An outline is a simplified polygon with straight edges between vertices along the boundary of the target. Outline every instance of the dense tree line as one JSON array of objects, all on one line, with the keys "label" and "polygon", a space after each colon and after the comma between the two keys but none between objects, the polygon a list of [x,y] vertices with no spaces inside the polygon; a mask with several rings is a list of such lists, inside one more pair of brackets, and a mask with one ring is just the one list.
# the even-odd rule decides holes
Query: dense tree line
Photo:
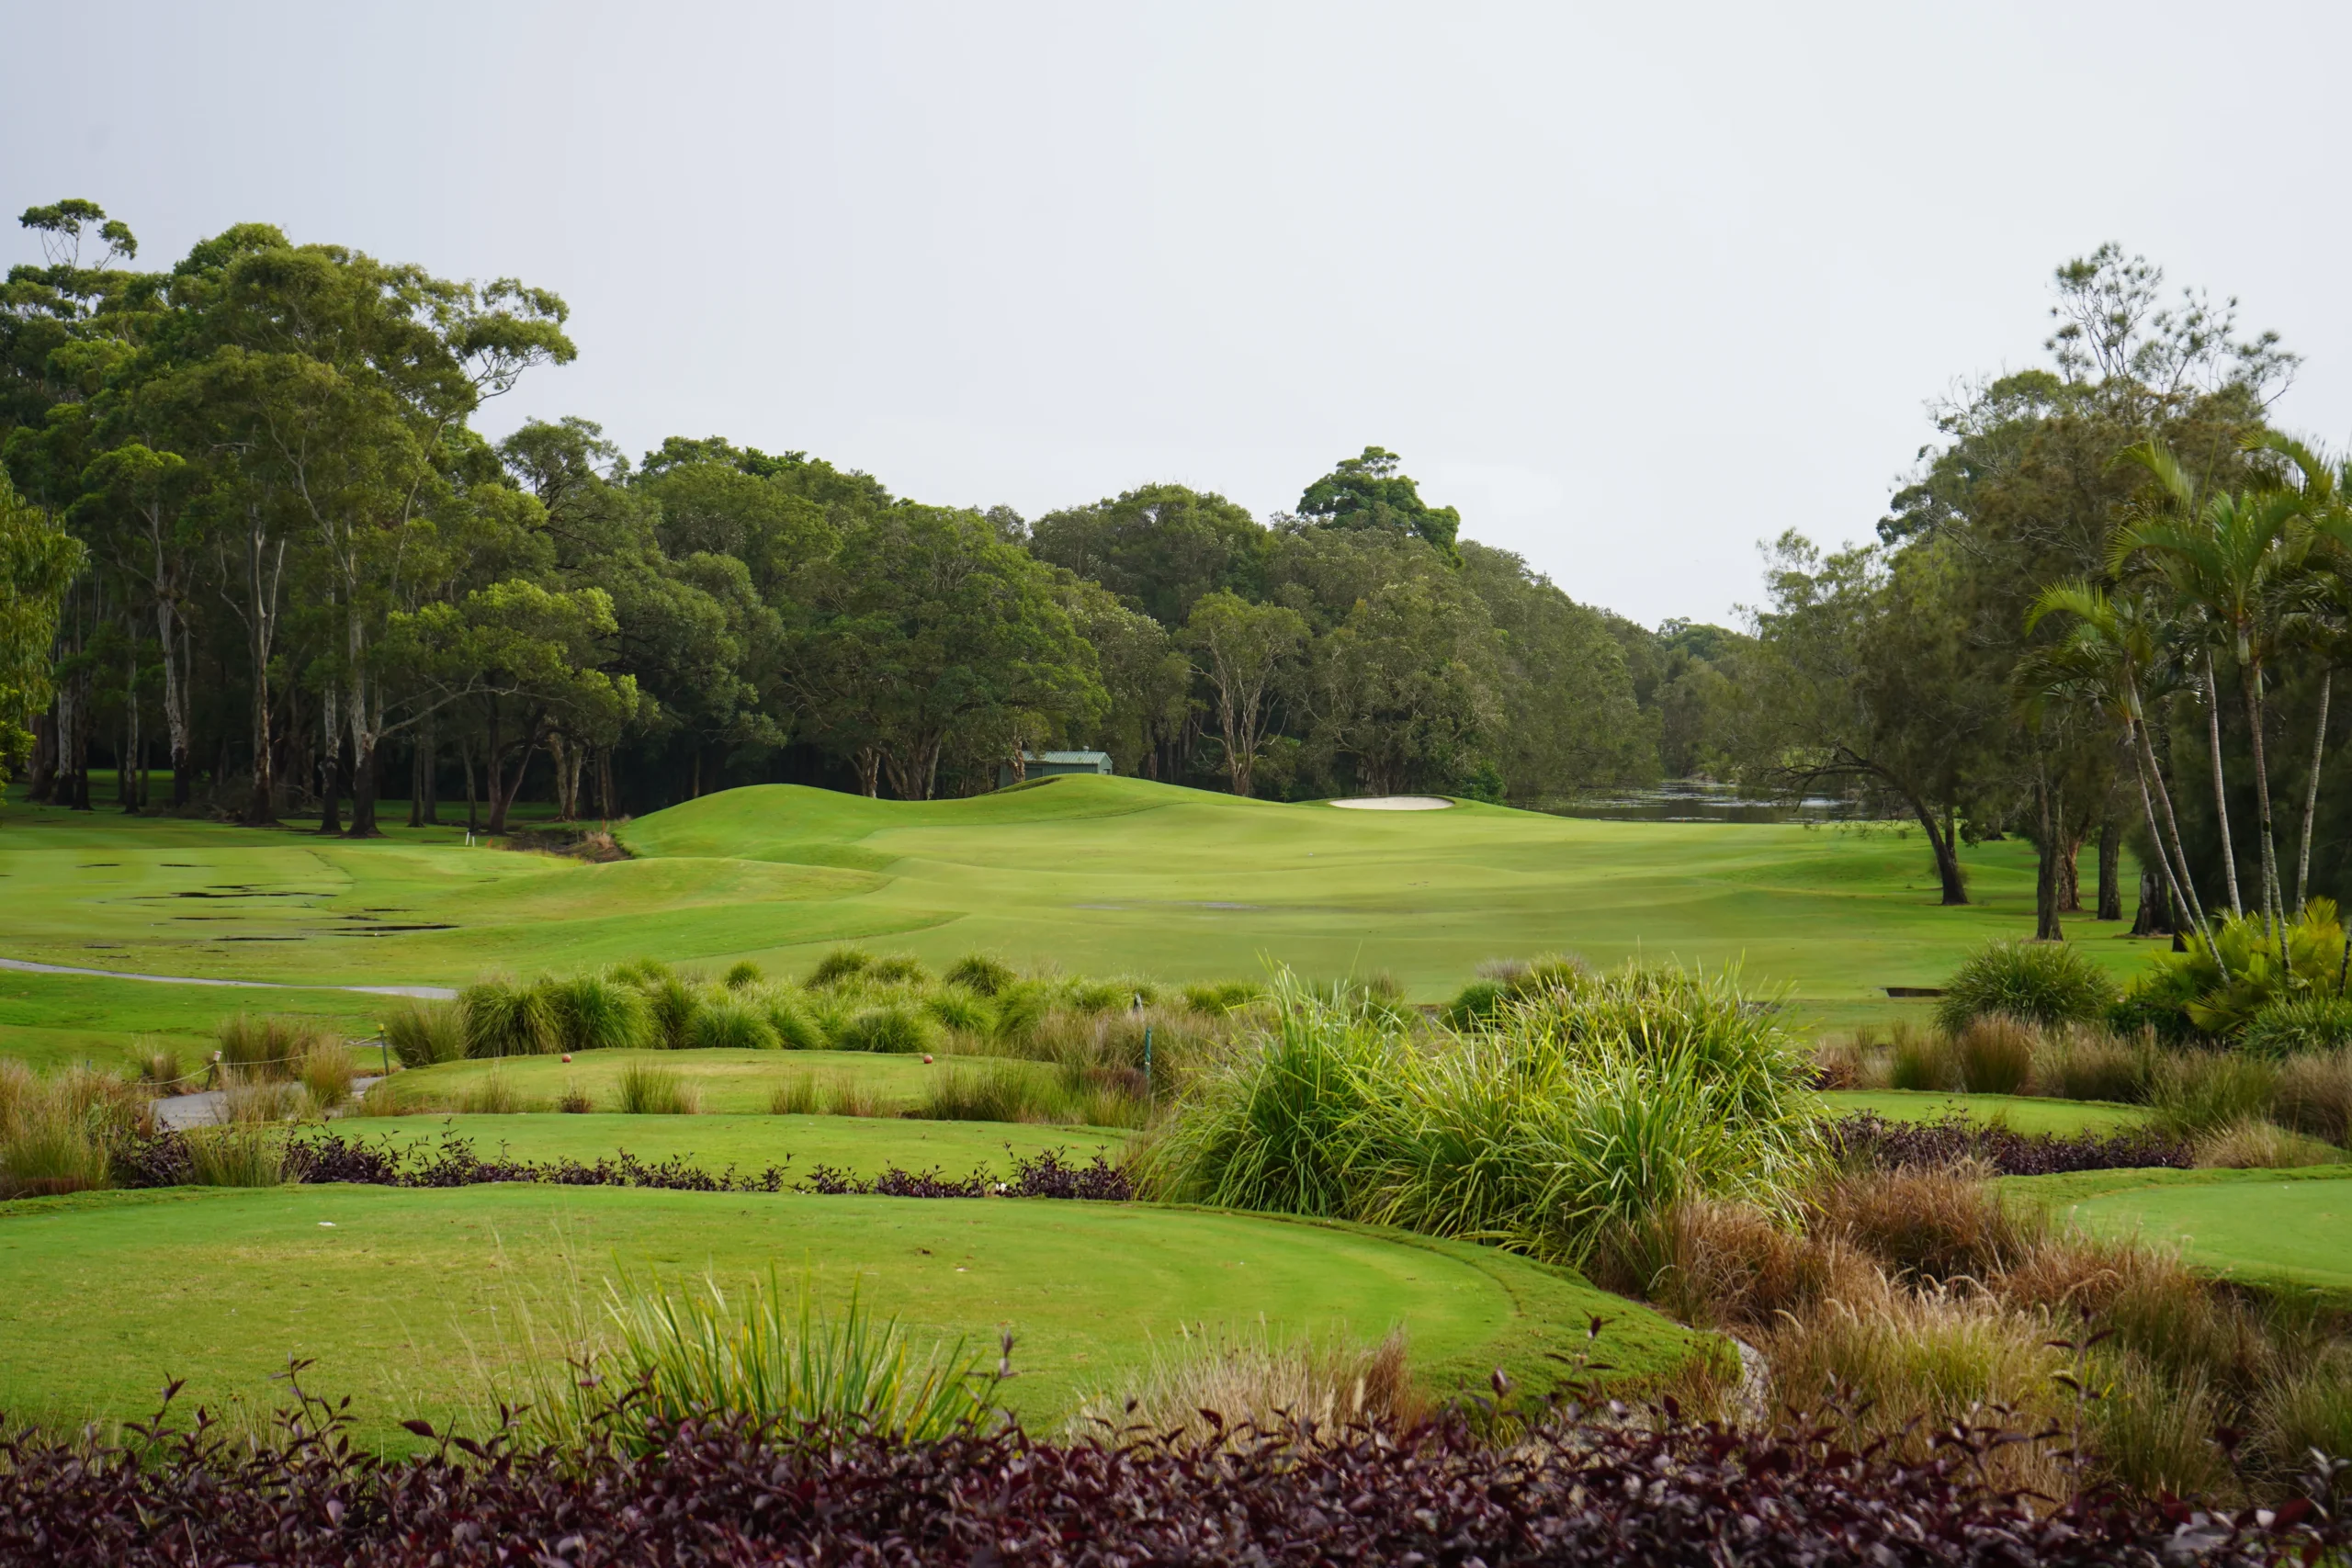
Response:
[{"label": "dense tree line", "polygon": [[519,795],[553,800],[564,818],[636,813],[729,784],[782,778],[910,798],[982,790],[1045,748],[1100,747],[1124,773],[1276,796],[1429,789],[1520,800],[1656,776],[1685,678],[1674,647],[1570,599],[1515,556],[1460,538],[1457,513],[1427,503],[1392,454],[1372,447],[1306,486],[1295,512],[1262,522],[1217,495],[1160,484],[1038,517],[917,502],[810,455],[674,436],[633,464],[586,419],[529,423],[498,443],[473,428],[484,403],[574,355],[560,299],[513,279],[469,285],[248,223],[202,242],[168,271],[140,271],[131,231],[85,200],[28,210],[45,261],[12,269],[0,299],[0,541],[10,580],[0,636],[0,763],[25,771],[35,797],[85,807],[221,809],[253,824],[319,811],[324,830],[375,833],[379,798],[406,799],[412,820],[438,820],[450,794],[493,832]]},{"label": "dense tree line", "polygon": [[2121,855],[2128,844],[2141,867],[2140,930],[2194,931],[2243,913],[2278,931],[2313,893],[2352,886],[2352,797],[2320,787],[2342,745],[2330,728],[2332,673],[2352,641],[2352,536],[2343,468],[2271,426],[2267,413],[2298,363],[2271,334],[2239,336],[2233,307],[2188,290],[2167,304],[2158,269],[2111,246],[2059,269],[2050,365],[1991,379],[1939,412],[1938,434],[1866,547],[1826,552],[1794,533],[1770,547],[1765,595],[1748,631],[1703,656],[1732,694],[1719,703],[1693,686],[1703,749],[1725,767],[1788,790],[1834,787],[1871,796],[1917,823],[1933,850],[1946,903],[1967,902],[1959,843],[2021,834],[2039,851],[2038,934],[2058,936],[2063,915],[2084,910],[2076,858],[2096,846],[2098,917],[2122,918]]}]

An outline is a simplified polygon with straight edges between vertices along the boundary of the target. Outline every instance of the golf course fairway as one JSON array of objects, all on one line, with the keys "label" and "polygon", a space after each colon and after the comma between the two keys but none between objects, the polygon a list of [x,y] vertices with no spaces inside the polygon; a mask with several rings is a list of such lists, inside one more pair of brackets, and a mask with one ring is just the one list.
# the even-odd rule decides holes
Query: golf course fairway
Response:
[{"label": "golf course fairway", "polygon": [[[12,912],[0,956],[143,975],[254,979],[309,985],[465,984],[487,971],[568,971],[644,956],[714,966],[745,957],[788,974],[845,941],[939,964],[972,951],[1074,974],[1138,973],[1170,981],[1258,976],[1272,962],[1315,976],[1387,971],[1420,1001],[1450,996],[1484,959],[1559,950],[1609,964],[1634,955],[1741,969],[1749,987],[1786,987],[1807,1010],[1841,1019],[1892,1015],[1884,987],[1934,987],[1984,941],[2030,934],[2031,850],[2018,840],[1968,848],[1973,905],[1939,908],[1925,844],[1894,824],[1859,832],[1805,826],[1593,821],[1459,801],[1445,810],[1387,812],[1259,801],[1125,778],[1069,775],[967,800],[888,802],[793,785],[739,787],[620,826],[631,859],[605,864],[463,844],[459,829],[397,828],[365,842],[177,819],[99,816],[12,805],[0,823],[0,894]],[[67,977],[9,975],[0,1027],[68,1028]],[[2067,931],[2119,976],[2142,964],[2156,944],[2121,941],[2122,926],[2075,919]],[[208,1017],[241,1006],[302,1010],[256,991],[186,998]],[[326,1001],[334,1011],[381,1011],[380,998]]]},{"label": "golf course fairway", "polygon": [[[466,1406],[526,1343],[526,1319],[558,1326],[595,1310],[604,1279],[740,1281],[808,1272],[830,1300],[855,1282],[920,1337],[965,1336],[992,1347],[1001,1327],[1018,1335],[1010,1404],[1037,1430],[1063,1419],[1084,1392],[1115,1385],[1187,1325],[1372,1339],[1403,1324],[1417,1377],[1435,1393],[1481,1384],[1494,1368],[1548,1389],[1587,1348],[1620,1379],[1664,1374],[1702,1343],[1654,1314],[1564,1273],[1490,1248],[1356,1227],[1203,1211],[1074,1201],[751,1196],[502,1185],[433,1191],[345,1186],[179,1190],[35,1201],[0,1208],[1,1407],[11,1416],[135,1416],[151,1410],[166,1377],[189,1377],[188,1403],[238,1400],[266,1409],[289,1356],[316,1359],[308,1383],[354,1399],[364,1434],[395,1441],[397,1420]],[[1585,1330],[1594,1314],[1607,1321],[1589,1348]]]}]

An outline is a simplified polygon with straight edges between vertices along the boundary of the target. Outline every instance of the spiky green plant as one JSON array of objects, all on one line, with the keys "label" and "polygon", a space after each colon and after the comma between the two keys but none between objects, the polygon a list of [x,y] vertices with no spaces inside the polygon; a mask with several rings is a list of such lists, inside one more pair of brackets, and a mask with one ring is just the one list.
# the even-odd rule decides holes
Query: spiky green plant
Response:
[{"label": "spiky green plant", "polygon": [[1019,978],[1011,967],[985,954],[972,953],[958,960],[944,972],[942,977],[946,985],[961,987],[981,997],[993,997]]},{"label": "spiky green plant", "polygon": [[594,975],[582,975],[561,980],[543,980],[540,984],[557,1046],[564,1052],[641,1048],[650,1043],[653,1032],[651,1011],[644,993],[618,980]]},{"label": "spiky green plant", "polygon": [[805,1004],[803,997],[787,987],[768,987],[757,1000],[765,1021],[785,1050],[817,1050],[825,1048],[827,1038],[822,1027]]},{"label": "spiky green plant", "polygon": [[764,1014],[766,1010],[729,993],[705,1001],[694,1017],[688,1037],[688,1045],[696,1049],[775,1050],[781,1048],[780,1037]]},{"label": "spiky green plant", "polygon": [[1947,981],[1935,1016],[1946,1032],[1956,1034],[1976,1017],[2000,1014],[2046,1027],[2097,1021],[2117,998],[2115,983],[2078,949],[2063,943],[2017,941],[1990,942],[1971,954]]},{"label": "spiky green plant", "polygon": [[808,977],[807,985],[816,987],[831,987],[864,975],[874,966],[876,961],[871,953],[856,947],[845,946],[831,950],[820,958]]},{"label": "spiky green plant", "polygon": [[832,1040],[837,1049],[887,1054],[910,1055],[927,1051],[934,1043],[933,1024],[922,1013],[902,1003],[890,1002],[865,1009],[850,1017]]},{"label": "spiky green plant", "polygon": [[287,1135],[273,1125],[259,1123],[234,1124],[195,1130],[187,1135],[190,1184],[198,1186],[248,1188],[278,1186],[286,1182]]},{"label": "spiky green plant", "polygon": [[1361,1219],[1495,1242],[1557,1261],[1579,1262],[1611,1229],[1649,1222],[1683,1197],[1731,1197],[1778,1207],[1819,1161],[1819,1122],[1807,1092],[1810,1061],[1729,979],[1634,968],[1510,1003],[1489,1025],[1422,1042],[1371,997],[1332,997],[1282,975],[1273,988],[1272,1019],[1261,1033],[1200,1074],[1141,1168],[1155,1196],[1228,1206]]},{"label": "spiky green plant", "polygon": [[632,1061],[624,1066],[617,1080],[618,1110],[625,1114],[665,1115],[695,1114],[699,1111],[700,1098],[675,1070],[644,1061]]},{"label": "spiky green plant", "polygon": [[467,1056],[476,1059],[550,1053],[559,1049],[557,1019],[551,999],[545,987],[520,985],[505,978],[483,978],[462,991],[458,1002],[464,1018]]},{"label": "spiky green plant", "polygon": [[458,1004],[427,1000],[409,1003],[386,1015],[381,1025],[384,1040],[403,1067],[423,1067],[462,1059],[466,1054],[465,1019]]},{"label": "spiky green plant", "polygon": [[654,1044],[666,1049],[684,1049],[690,1042],[695,1020],[703,1004],[695,988],[683,980],[665,975],[646,987],[645,994],[650,1019]]},{"label": "spiky green plant", "polygon": [[1001,1381],[1011,1374],[1009,1333],[995,1359],[958,1339],[919,1348],[896,1319],[876,1318],[854,1286],[839,1312],[824,1311],[806,1280],[789,1292],[772,1271],[769,1281],[729,1292],[709,1279],[698,1290],[624,1277],[607,1286],[605,1349],[588,1358],[590,1376],[542,1367],[533,1417],[549,1436],[571,1440],[606,1423],[632,1451],[649,1452],[661,1432],[684,1419],[727,1415],[774,1423],[779,1434],[798,1441],[876,1436],[919,1445],[993,1427],[1001,1417],[995,1400]]},{"label": "spiky green plant", "polygon": [[741,960],[729,966],[723,976],[722,983],[729,990],[739,990],[760,984],[764,977],[760,965],[749,960]]},{"label": "spiky green plant", "polygon": [[924,1011],[943,1027],[970,1034],[985,1036],[993,1030],[994,1016],[980,996],[959,986],[951,985],[933,994],[923,1003]]}]

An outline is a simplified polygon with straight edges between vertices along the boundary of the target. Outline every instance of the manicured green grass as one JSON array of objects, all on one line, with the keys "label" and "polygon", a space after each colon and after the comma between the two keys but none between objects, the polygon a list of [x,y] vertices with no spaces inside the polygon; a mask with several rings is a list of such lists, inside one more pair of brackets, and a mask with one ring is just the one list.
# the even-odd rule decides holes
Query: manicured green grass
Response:
[{"label": "manicured green grass", "polygon": [[1834,1115],[1871,1111],[1890,1121],[1935,1122],[1957,1114],[1980,1122],[2003,1122],[2020,1134],[2109,1133],[2141,1124],[2146,1113],[2136,1107],[2023,1096],[1891,1090],[1826,1091],[1820,1096]]},{"label": "manicured green grass", "polygon": [[2004,1194],[2045,1205],[2052,1214],[2106,1235],[2140,1236],[2155,1245],[2179,1247],[2188,1259],[2202,1268],[2256,1282],[2309,1286],[2334,1292],[2352,1292],[2352,1165],[2284,1170],[2106,1171],[2004,1179]]},{"label": "manicured green grass", "polygon": [[887,1108],[899,1109],[920,1100],[929,1081],[961,1066],[968,1068],[984,1060],[989,1067],[1044,1074],[1051,1070],[1041,1064],[944,1056],[927,1066],[920,1056],[847,1052],[778,1052],[750,1050],[579,1052],[568,1065],[553,1055],[454,1063],[401,1073],[395,1083],[402,1103],[435,1110],[457,1110],[492,1073],[503,1077],[526,1105],[550,1110],[558,1097],[574,1086],[599,1110],[617,1110],[619,1077],[630,1064],[649,1065],[673,1073],[702,1095],[704,1111],[714,1112],[767,1111],[773,1091],[797,1078],[813,1078],[820,1085],[847,1080],[872,1093]]},{"label": "manicured green grass", "polygon": [[[209,824],[11,807],[0,823],[0,896],[11,911],[6,955],[141,972],[340,983],[464,983],[486,969],[566,970],[643,955],[716,965],[747,955],[781,973],[804,969],[826,945],[851,940],[939,964],[973,950],[1081,973],[1138,972],[1170,979],[1251,976],[1274,961],[1311,975],[1391,972],[1419,1000],[1448,996],[1482,959],[1566,949],[1605,964],[1636,954],[1742,968],[1751,986],[1792,986],[1802,1016],[1835,1023],[1895,1014],[1883,987],[1937,985],[1974,945],[2030,930],[2031,851],[2007,840],[1966,851],[1978,906],[1939,908],[1925,845],[1898,829],[1597,822],[1464,803],[1444,812],[1382,813],[1250,801],[1129,779],[1069,777],[975,800],[887,803],[796,786],[759,786],[707,796],[627,825],[619,836],[641,859],[598,866],[550,856],[462,846],[459,830],[392,829],[384,841],[358,843]],[[2120,926],[2069,925],[2097,961],[2121,976],[2143,963],[2154,945],[2119,940]]]},{"label": "manicured green grass", "polygon": [[0,1208],[0,1408],[18,1416],[131,1416],[149,1410],[167,1376],[188,1376],[190,1403],[238,1398],[266,1407],[288,1355],[315,1358],[308,1385],[353,1395],[367,1436],[399,1443],[395,1421],[467,1401],[522,1336],[517,1313],[560,1323],[616,1271],[739,1280],[809,1269],[829,1293],[860,1281],[868,1299],[925,1335],[1018,1336],[1010,1402],[1035,1427],[1057,1422],[1084,1391],[1112,1385],[1187,1324],[1375,1337],[1399,1322],[1408,1329],[1416,1371],[1436,1389],[1477,1388],[1495,1366],[1544,1389],[1583,1346],[1589,1314],[1609,1320],[1594,1349],[1622,1378],[1658,1374],[1679,1363],[1697,1341],[1661,1318],[1557,1271],[1490,1249],[1351,1227],[1150,1206],[1004,1200],[944,1201],[700,1194],[500,1185],[433,1192],[352,1187],[177,1190],[42,1201]]},{"label": "manicured green grass", "polygon": [[731,1165],[747,1175],[778,1165],[796,1181],[818,1164],[867,1177],[892,1164],[915,1172],[937,1168],[956,1177],[983,1167],[1004,1174],[1008,1145],[1023,1156],[1056,1148],[1073,1163],[1084,1164],[1099,1150],[1117,1161],[1133,1134],[1114,1129],[1015,1123],[827,1116],[712,1114],[685,1116],[551,1113],[349,1119],[333,1123],[334,1133],[371,1142],[389,1139],[396,1148],[432,1148],[447,1137],[463,1138],[485,1159],[503,1151],[513,1157],[542,1162],[568,1158],[589,1164],[625,1150],[650,1164],[675,1157],[715,1173]]}]

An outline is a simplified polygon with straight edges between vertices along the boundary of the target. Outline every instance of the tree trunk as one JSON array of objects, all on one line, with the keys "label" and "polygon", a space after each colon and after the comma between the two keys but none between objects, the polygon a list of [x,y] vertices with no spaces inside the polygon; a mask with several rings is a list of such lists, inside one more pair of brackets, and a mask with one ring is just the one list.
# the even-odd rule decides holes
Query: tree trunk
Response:
[{"label": "tree trunk", "polygon": [[2219,716],[2218,687],[2213,657],[2209,650],[2207,660],[2206,685],[2209,711],[2209,734],[2218,825],[2227,887],[2233,917],[2242,919],[2244,915],[2226,798]]},{"label": "tree trunk", "polygon": [[411,773],[409,792],[409,825],[412,829],[424,827],[424,809],[425,795],[424,777],[427,771],[427,758],[422,734],[411,750]]},{"label": "tree trunk", "polygon": [[2036,925],[2035,940],[2052,942],[2064,940],[2060,919],[2063,881],[2060,869],[2064,851],[2063,799],[2046,779],[2046,773],[2037,779],[2034,793],[2038,817],[2037,851]]},{"label": "tree trunk", "polygon": [[461,735],[458,747],[461,770],[463,775],[467,804],[467,831],[469,836],[479,830],[478,799],[469,737]]},{"label": "tree trunk", "polygon": [[864,747],[854,752],[853,761],[859,779],[861,792],[866,798],[878,798],[878,785],[881,764],[881,755],[878,748]]},{"label": "tree trunk", "polygon": [[1928,803],[1905,791],[1905,798],[1922,827],[1930,844],[1941,886],[1940,905],[1947,907],[1967,906],[1969,900],[1956,850],[1949,811],[1940,823]]},{"label": "tree trunk", "polygon": [[2061,829],[2062,845],[2057,867],[2059,907],[2061,913],[2079,915],[2083,912],[2080,889],[2079,857],[2083,840]]},{"label": "tree trunk", "polygon": [[340,810],[341,780],[338,773],[342,752],[342,738],[338,718],[338,694],[332,682],[326,683],[322,691],[322,747],[317,773],[322,797],[322,818],[317,832],[322,836],[341,834]]},{"label": "tree trunk", "polygon": [[[344,836],[353,839],[380,838],[382,834],[377,817],[377,801],[380,789],[380,751],[371,743],[363,755],[358,750],[359,739],[355,736],[352,783],[353,807],[351,823]],[[367,738],[372,742],[375,737],[371,734]]]},{"label": "tree trunk", "polygon": [[[2157,845],[2175,908],[2187,909],[2225,982],[2228,977],[2227,963],[2222,959],[2188,870],[2188,863],[2180,840],[2176,814],[2143,721],[2135,721],[2131,728],[2138,744],[2134,755],[2143,804],[2153,840]],[[2155,808],[2150,798],[2151,785],[2164,807],[2163,834],[2158,835]]]},{"label": "tree trunk", "polygon": [[2143,866],[2139,874],[2138,904],[2130,935],[2136,937],[2151,937],[2173,933],[2176,924],[2167,892],[2158,874]]},{"label": "tree trunk", "polygon": [[277,585],[285,554],[282,540],[274,562],[267,559],[266,536],[257,520],[259,513],[249,508],[247,540],[247,609],[245,613],[252,689],[251,724],[254,763],[252,785],[241,820],[250,828],[277,823],[271,717],[272,704],[267,673],[276,624]]},{"label": "tree trunk", "polygon": [[2097,920],[2120,921],[2122,918],[2121,908],[2120,860],[2122,832],[2120,823],[2110,815],[2101,823],[2098,836]]},{"label": "tree trunk", "polygon": [[2250,659],[2241,662],[2251,734],[2251,750],[2256,780],[2260,855],[2266,924],[2276,919],[2276,941],[2283,975],[2290,972],[2283,892],[2276,854],[2271,796],[2267,768],[2267,750],[2264,735],[2264,705],[2261,693],[2262,671],[2259,662]]},{"label": "tree trunk", "polygon": [[2300,916],[2307,901],[2309,871],[2315,815],[2324,756],[2324,749],[2332,689],[2332,669],[2324,671],[2301,829],[2298,874],[2295,901],[2295,912]]},{"label": "tree trunk", "polygon": [[506,814],[504,799],[502,793],[504,786],[501,759],[502,728],[494,699],[490,707],[483,771],[488,818],[486,830],[493,835],[504,829]]},{"label": "tree trunk", "polygon": [[33,804],[48,805],[53,800],[59,774],[58,761],[59,747],[55,707],[53,704],[36,716],[32,727],[33,741],[29,764],[28,787],[29,799]]}]

